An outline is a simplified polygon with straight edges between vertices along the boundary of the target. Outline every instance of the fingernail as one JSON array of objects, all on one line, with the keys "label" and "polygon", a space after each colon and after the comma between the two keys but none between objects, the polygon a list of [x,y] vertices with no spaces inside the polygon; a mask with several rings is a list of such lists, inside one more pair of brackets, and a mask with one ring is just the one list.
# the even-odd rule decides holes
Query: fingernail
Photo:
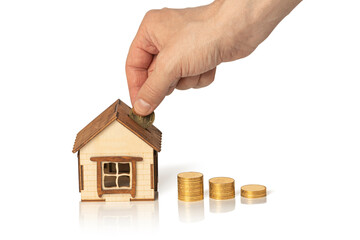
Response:
[{"label": "fingernail", "polygon": [[138,99],[138,101],[137,99],[134,105],[134,109],[137,114],[145,116],[146,115],[150,114],[151,105],[142,99]]}]

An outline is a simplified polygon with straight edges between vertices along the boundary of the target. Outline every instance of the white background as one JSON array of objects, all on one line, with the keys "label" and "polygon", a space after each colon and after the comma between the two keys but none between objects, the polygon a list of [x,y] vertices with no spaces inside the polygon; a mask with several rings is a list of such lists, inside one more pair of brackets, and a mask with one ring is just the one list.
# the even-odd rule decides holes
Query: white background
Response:
[{"label": "white background", "polygon": [[[306,1],[300,4],[249,57],[235,62],[222,64],[218,68],[215,82],[206,89],[173,92],[156,111],[155,125],[163,132],[163,146],[159,158],[159,202],[142,205],[116,204],[82,205],[78,191],[77,158],[71,152],[76,133],[118,98],[130,104],[124,67],[128,48],[146,11],[150,9],[166,7],[180,8],[205,4],[210,1],[191,0],[173,1],[74,1],[11,1],[1,0],[0,5],[0,33],[1,175],[1,235],[11,238],[59,238],[121,239],[128,235],[135,239],[144,238],[184,239],[222,237],[231,237],[253,239],[323,239],[359,239],[360,207],[359,175],[360,141],[359,5],[359,1]],[[209,177],[227,176],[235,178],[237,194],[233,211],[221,213],[212,213],[208,196],[198,206],[182,205],[177,202],[176,173],[190,170],[204,173],[205,191]],[[268,186],[269,193],[266,204],[242,204],[239,195],[240,185],[258,183]]]}]

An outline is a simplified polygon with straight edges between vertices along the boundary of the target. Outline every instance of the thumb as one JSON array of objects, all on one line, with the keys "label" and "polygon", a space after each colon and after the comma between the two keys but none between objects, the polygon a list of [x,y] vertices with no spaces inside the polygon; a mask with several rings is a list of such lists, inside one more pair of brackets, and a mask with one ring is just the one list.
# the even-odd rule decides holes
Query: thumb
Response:
[{"label": "thumb", "polygon": [[154,70],[148,78],[141,87],[135,99],[134,106],[134,110],[138,115],[145,116],[151,114],[159,105],[163,100],[168,93],[171,88],[175,86],[176,79],[174,77],[173,70],[167,71],[163,69],[169,69],[169,66],[163,68],[160,65],[158,60],[156,66]]}]

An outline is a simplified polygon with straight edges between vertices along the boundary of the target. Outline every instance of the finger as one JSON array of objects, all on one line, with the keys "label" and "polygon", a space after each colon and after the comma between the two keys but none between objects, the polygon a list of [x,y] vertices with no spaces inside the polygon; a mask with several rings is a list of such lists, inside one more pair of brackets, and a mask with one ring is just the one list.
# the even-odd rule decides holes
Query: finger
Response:
[{"label": "finger", "polygon": [[132,104],[139,90],[148,77],[148,73],[147,69],[150,64],[152,60],[152,55],[148,53],[142,49],[135,47],[131,48],[130,49],[126,64],[126,73],[128,85],[131,100]]},{"label": "finger", "polygon": [[169,64],[162,64],[158,55],[155,68],[154,69],[142,86],[138,92],[134,105],[134,109],[137,114],[144,116],[149,114],[155,110],[169,92],[175,87],[177,82],[176,78],[175,69],[171,68]]},{"label": "finger", "polygon": [[194,88],[197,89],[197,88],[201,88],[205,87],[209,85],[215,80],[216,68],[215,66],[215,68],[201,75],[201,76],[198,83]]},{"label": "finger", "polygon": [[173,83],[169,86],[168,91],[166,95],[167,96],[171,94],[176,88],[178,81],[173,81],[175,82],[171,82]]},{"label": "finger", "polygon": [[134,104],[135,98],[139,90],[144,83],[148,77],[148,69],[152,62],[154,54],[157,54],[157,50],[146,38],[139,30],[139,31],[130,47],[126,62],[126,73],[129,91],[130,97],[133,106]]},{"label": "finger", "polygon": [[167,96],[171,95],[173,91],[174,91],[176,87],[174,86],[175,87],[170,87],[166,95]]},{"label": "finger", "polygon": [[156,61],[157,55],[154,55],[151,63],[148,69],[148,77],[151,75],[154,70],[156,65]]},{"label": "finger", "polygon": [[200,88],[205,87],[211,84],[214,80],[215,76],[216,68],[202,74],[195,76],[187,77],[180,79],[176,87],[177,89],[182,90],[186,90],[192,88]]},{"label": "finger", "polygon": [[178,83],[176,87],[176,89],[181,90],[186,90],[194,87],[199,82],[201,75],[202,74],[194,76],[189,77],[181,78]]}]

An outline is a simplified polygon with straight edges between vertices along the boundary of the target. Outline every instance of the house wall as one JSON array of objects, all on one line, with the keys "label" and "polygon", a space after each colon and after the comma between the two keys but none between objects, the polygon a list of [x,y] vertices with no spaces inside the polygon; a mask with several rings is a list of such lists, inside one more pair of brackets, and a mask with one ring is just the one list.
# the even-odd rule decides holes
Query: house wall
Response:
[{"label": "house wall", "polygon": [[80,165],[83,165],[83,181],[84,185],[81,191],[81,200],[98,200],[105,199],[105,201],[130,201],[131,195],[129,194],[104,194],[100,199],[97,192],[97,163],[90,160],[91,157],[108,156],[123,156],[142,157],[144,160],[136,162],[136,195],[135,199],[154,199],[154,189],[151,189],[151,164],[153,164],[153,148],[146,143],[117,121],[114,121],[80,150]]}]

